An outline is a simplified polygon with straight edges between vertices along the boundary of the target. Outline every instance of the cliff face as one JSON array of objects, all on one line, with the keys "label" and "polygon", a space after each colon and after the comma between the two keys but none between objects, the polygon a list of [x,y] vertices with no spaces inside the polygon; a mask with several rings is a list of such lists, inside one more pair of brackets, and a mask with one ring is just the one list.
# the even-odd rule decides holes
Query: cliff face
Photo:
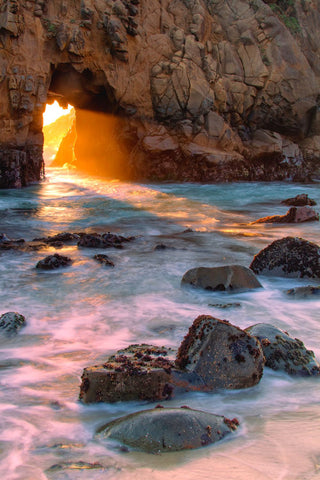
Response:
[{"label": "cliff face", "polygon": [[42,116],[46,103],[57,99],[62,105],[70,102],[76,109],[76,163],[83,170],[129,178],[210,181],[241,180],[306,179],[320,167],[320,0],[81,0],[3,0],[0,6],[0,187],[21,186],[40,179],[43,167],[42,152],[43,141]]}]

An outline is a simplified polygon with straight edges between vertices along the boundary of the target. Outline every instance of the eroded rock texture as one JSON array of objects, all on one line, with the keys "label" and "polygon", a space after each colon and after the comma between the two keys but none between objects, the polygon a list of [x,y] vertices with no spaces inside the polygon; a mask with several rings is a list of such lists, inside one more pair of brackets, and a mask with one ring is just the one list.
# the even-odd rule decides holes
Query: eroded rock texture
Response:
[{"label": "eroded rock texture", "polygon": [[61,105],[69,103],[76,108],[76,124],[75,165],[89,172],[136,179],[219,181],[240,179],[244,180],[305,179],[319,172],[320,144],[319,58],[320,46],[320,0],[285,2],[281,0],[118,0],[84,0],[80,2],[60,0],[2,0],[0,12],[0,187],[19,186],[39,180],[43,172],[42,145],[42,115],[46,103],[58,99]]}]

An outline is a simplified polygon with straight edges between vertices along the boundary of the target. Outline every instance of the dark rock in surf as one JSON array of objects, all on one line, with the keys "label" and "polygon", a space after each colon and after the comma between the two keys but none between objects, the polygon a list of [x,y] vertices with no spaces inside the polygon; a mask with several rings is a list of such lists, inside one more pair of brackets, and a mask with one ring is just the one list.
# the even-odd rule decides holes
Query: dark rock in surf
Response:
[{"label": "dark rock in surf", "polygon": [[199,448],[216,442],[237,429],[239,422],[236,418],[230,420],[222,416],[188,408],[157,408],[134,413],[110,422],[98,429],[96,437],[101,438],[109,438],[120,442],[135,449],[150,453],[157,453]]},{"label": "dark rock in surf", "polygon": [[283,200],[281,203],[282,204],[289,206],[305,206],[307,205],[312,206],[316,205],[316,202],[312,199],[309,198],[307,194],[298,194],[297,196]]},{"label": "dark rock in surf", "polygon": [[301,223],[311,221],[319,221],[319,214],[315,210],[308,206],[304,206],[302,207],[291,207],[288,212],[284,215],[277,215],[264,217],[252,222],[252,224],[267,223]]},{"label": "dark rock in surf", "polygon": [[238,308],[242,307],[241,306],[241,303],[235,302],[231,303],[222,303],[208,304],[208,306],[221,309]]},{"label": "dark rock in surf", "polygon": [[226,321],[206,315],[200,315],[193,323],[179,348],[176,361],[178,368],[194,373],[202,379],[207,387],[213,390],[222,388],[231,389],[247,388],[256,385],[261,379],[265,360],[260,343],[251,335]]},{"label": "dark rock in surf", "polygon": [[319,299],[320,295],[320,286],[315,286],[310,285],[306,286],[296,287],[285,291],[289,298],[290,297],[294,299]]},{"label": "dark rock in surf", "polygon": [[25,240],[21,238],[22,239],[11,239],[4,233],[0,233],[0,250],[15,250],[20,248],[25,242]]},{"label": "dark rock in surf", "polygon": [[6,335],[9,336],[13,336],[17,334],[26,324],[26,321],[24,316],[16,312],[6,312],[0,316],[0,332],[2,332]]},{"label": "dark rock in surf", "polygon": [[96,254],[98,255],[94,255],[94,257],[93,257],[96,261],[105,266],[112,267],[116,266],[115,265],[110,259],[107,255],[101,254]]},{"label": "dark rock in surf", "polygon": [[62,267],[66,267],[72,264],[72,259],[66,256],[63,256],[56,253],[57,254],[50,255],[39,261],[36,266],[37,269],[47,270],[51,270],[56,269]]},{"label": "dark rock in surf", "polygon": [[285,237],[272,243],[256,255],[250,266],[251,269],[257,274],[280,276],[299,278],[307,277],[312,278],[320,278],[320,247],[316,244],[298,237]]},{"label": "dark rock in surf", "polygon": [[320,375],[320,365],[316,360],[313,351],[307,349],[301,340],[290,337],[288,333],[272,325],[262,323],[251,326],[245,330],[260,341],[266,360],[265,366],[277,371],[284,371],[290,375],[301,376],[311,376]]},{"label": "dark rock in surf", "polygon": [[93,248],[119,248],[119,249],[123,248],[123,244],[131,241],[135,239],[135,237],[126,237],[114,234],[109,232],[104,234],[92,233],[93,234],[80,233],[80,239],[78,243],[78,247]]},{"label": "dark rock in surf", "polygon": [[187,284],[207,290],[216,291],[229,291],[253,289],[263,287],[250,269],[240,265],[230,265],[232,266],[210,267],[199,267],[191,269],[185,273],[181,281],[182,285]]},{"label": "dark rock in surf", "polygon": [[52,236],[36,238],[32,241],[39,242],[43,242],[50,245],[55,244],[58,242],[61,242],[61,244],[69,243],[78,240],[80,238],[78,234],[66,232],[62,232]]}]

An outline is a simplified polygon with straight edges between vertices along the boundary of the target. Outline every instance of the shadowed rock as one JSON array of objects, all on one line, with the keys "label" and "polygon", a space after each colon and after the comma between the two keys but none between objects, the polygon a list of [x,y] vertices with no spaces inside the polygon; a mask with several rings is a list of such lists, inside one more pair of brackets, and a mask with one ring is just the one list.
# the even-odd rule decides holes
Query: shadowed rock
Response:
[{"label": "shadowed rock", "polygon": [[200,267],[194,268],[186,272],[183,277],[181,283],[184,284],[189,284],[195,287],[202,288],[206,290],[218,291],[233,290],[242,290],[261,288],[262,286],[250,269],[240,265],[230,265],[232,266],[210,267]]},{"label": "shadowed rock", "polygon": [[286,237],[275,241],[257,254],[249,267],[257,274],[272,275],[301,278],[305,277],[314,278],[320,278],[320,247],[316,244],[298,237]]},{"label": "shadowed rock", "polygon": [[283,200],[281,203],[282,204],[290,206],[305,206],[307,205],[312,206],[316,205],[316,202],[312,199],[309,198],[307,194],[298,194],[297,196]]},{"label": "shadowed rock", "polygon": [[277,215],[264,217],[252,222],[252,224],[267,223],[301,223],[309,221],[319,221],[319,214],[313,209],[308,206],[301,207],[291,207],[285,215]]},{"label": "shadowed rock", "polygon": [[259,382],[263,374],[264,356],[259,342],[249,334],[225,321],[207,315],[203,315],[195,319],[178,351],[176,365],[180,368],[195,373],[204,380],[205,384],[212,390],[221,388],[234,389],[251,387]]},{"label": "shadowed rock", "polygon": [[16,312],[6,312],[0,316],[0,331],[4,333],[8,336],[12,336],[16,334],[26,325],[26,321],[24,316]]},{"label": "shadowed rock", "polygon": [[309,286],[296,287],[285,291],[286,294],[294,299],[302,299],[306,298],[311,299],[318,299],[320,296],[320,286],[316,286],[308,285]]},{"label": "shadowed rock", "polygon": [[98,254],[93,257],[93,258],[101,264],[107,266],[112,267],[116,266],[114,264],[107,255],[102,254]]},{"label": "shadowed rock", "polygon": [[56,269],[61,267],[65,267],[70,266],[72,262],[71,258],[55,253],[57,254],[50,255],[39,261],[36,266],[37,269],[47,270],[51,270]]},{"label": "shadowed rock", "polygon": [[100,428],[97,433],[98,438],[111,438],[134,448],[140,450],[150,453],[154,453],[174,451],[199,448],[203,446],[217,442],[237,428],[239,424],[237,419],[230,420],[222,416],[191,409],[187,408],[156,408],[154,409],[141,411],[121,418],[108,423]]},{"label": "shadowed rock", "polygon": [[315,359],[313,351],[307,350],[302,341],[298,339],[290,337],[288,333],[272,325],[261,323],[252,326],[246,329],[249,334],[255,336],[261,343],[266,360],[266,366],[274,370],[281,370],[291,375],[302,376],[309,376],[320,375],[320,368],[319,364]]},{"label": "shadowed rock", "polygon": [[124,248],[122,244],[134,240],[134,237],[126,237],[114,234],[107,232],[109,233],[102,234],[94,233],[90,234],[80,233],[80,239],[78,243],[78,247],[95,248],[120,248],[118,249]]}]

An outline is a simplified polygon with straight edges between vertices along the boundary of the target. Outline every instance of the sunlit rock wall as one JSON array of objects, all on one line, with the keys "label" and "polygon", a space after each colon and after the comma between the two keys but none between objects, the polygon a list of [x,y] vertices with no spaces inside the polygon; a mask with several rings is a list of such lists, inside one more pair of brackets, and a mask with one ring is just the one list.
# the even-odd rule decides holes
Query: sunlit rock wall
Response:
[{"label": "sunlit rock wall", "polygon": [[[320,0],[147,0],[3,0],[0,5],[0,187],[25,185],[40,179],[43,171],[42,148],[42,115],[46,102],[58,99],[61,104],[70,103],[76,108],[78,122],[76,156],[82,169],[132,179],[218,181],[241,180],[307,179],[319,169],[320,147]],[[97,154],[86,161],[89,149],[81,138],[85,133],[83,116],[87,110],[115,115],[119,122],[111,133],[114,142],[119,141],[120,161],[117,169],[106,152],[100,127],[99,136],[100,151],[95,143],[95,127],[88,131]]]}]

